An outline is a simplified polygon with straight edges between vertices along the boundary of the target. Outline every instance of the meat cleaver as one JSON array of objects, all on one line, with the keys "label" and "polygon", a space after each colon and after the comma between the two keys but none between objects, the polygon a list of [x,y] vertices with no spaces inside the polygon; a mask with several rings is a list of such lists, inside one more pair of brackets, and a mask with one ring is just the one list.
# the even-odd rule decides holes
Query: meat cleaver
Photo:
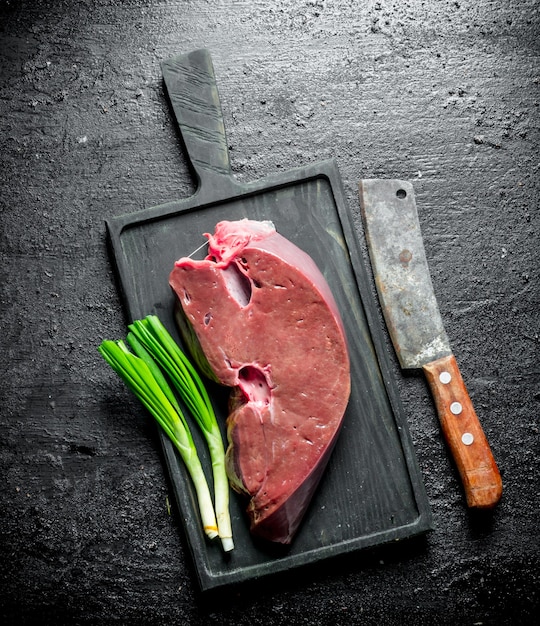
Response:
[{"label": "meat cleaver", "polygon": [[502,493],[501,477],[487,440],[474,409],[450,346],[439,311],[431,280],[423,243],[412,183],[396,180],[367,179],[361,181],[359,186],[362,216],[377,289],[389,333],[402,369],[423,368],[435,402],[443,433],[463,483],[468,506],[477,509],[490,509],[499,501]]}]

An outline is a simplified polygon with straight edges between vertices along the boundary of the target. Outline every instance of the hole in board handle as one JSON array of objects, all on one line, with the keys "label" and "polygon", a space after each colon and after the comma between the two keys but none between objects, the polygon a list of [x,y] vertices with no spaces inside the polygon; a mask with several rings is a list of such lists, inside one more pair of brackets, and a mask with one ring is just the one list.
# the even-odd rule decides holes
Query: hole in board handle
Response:
[{"label": "hole in board handle", "polygon": [[401,188],[397,190],[396,195],[399,199],[403,199],[407,196],[407,192],[403,189],[401,189]]}]

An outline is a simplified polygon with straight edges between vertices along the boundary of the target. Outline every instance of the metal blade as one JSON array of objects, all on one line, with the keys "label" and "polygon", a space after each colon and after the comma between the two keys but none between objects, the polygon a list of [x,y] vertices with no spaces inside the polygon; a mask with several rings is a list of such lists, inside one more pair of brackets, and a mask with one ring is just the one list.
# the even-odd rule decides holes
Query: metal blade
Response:
[{"label": "metal blade", "polygon": [[451,349],[438,308],[427,263],[416,207],[413,186],[406,181],[370,179],[361,181],[360,186],[361,208],[369,251],[379,297],[389,332],[402,368],[418,368],[434,360],[451,354]]}]

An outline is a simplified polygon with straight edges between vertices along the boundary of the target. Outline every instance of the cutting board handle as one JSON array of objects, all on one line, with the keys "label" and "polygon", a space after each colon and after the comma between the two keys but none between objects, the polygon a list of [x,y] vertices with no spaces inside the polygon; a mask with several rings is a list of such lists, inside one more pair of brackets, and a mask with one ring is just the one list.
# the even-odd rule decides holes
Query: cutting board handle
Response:
[{"label": "cutting board handle", "polygon": [[162,74],[171,105],[180,128],[183,141],[197,181],[199,193],[206,191],[213,199],[217,199],[217,194],[236,186],[231,172],[225,128],[217,86],[210,52],[204,48],[171,58],[161,63]]}]

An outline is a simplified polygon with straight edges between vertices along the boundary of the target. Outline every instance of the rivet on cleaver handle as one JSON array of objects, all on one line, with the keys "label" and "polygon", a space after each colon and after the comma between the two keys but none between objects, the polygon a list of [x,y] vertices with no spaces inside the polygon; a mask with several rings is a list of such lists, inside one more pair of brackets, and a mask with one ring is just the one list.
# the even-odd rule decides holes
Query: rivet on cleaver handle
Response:
[{"label": "rivet on cleaver handle", "polygon": [[403,181],[371,179],[360,182],[360,200],[368,247],[380,301],[391,338],[402,368],[422,368],[432,392],[444,435],[462,480],[466,495],[468,506],[474,508],[491,508],[499,501],[502,493],[501,477],[487,440],[470,399],[447,337],[434,293],[424,248],[412,184]]}]

